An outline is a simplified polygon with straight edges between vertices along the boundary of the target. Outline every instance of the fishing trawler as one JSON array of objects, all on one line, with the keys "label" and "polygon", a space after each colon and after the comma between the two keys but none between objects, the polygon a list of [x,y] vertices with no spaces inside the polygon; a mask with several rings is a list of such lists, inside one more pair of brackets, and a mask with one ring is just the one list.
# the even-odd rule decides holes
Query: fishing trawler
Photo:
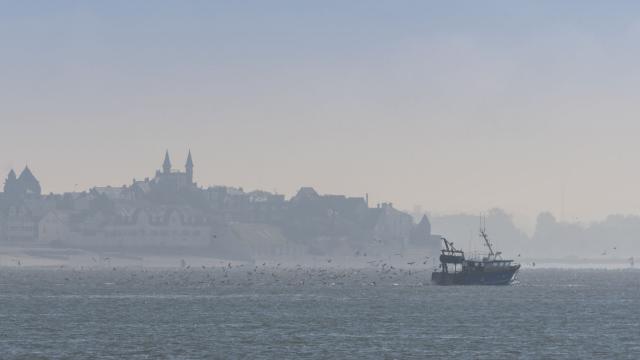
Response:
[{"label": "fishing trawler", "polygon": [[489,251],[488,255],[477,259],[473,258],[467,259],[463,251],[455,248],[452,243],[443,237],[444,249],[441,250],[439,270],[432,272],[432,282],[438,285],[508,285],[514,280],[521,265],[509,260],[502,259],[501,252],[494,252],[493,247],[484,228],[480,228],[480,235]]}]

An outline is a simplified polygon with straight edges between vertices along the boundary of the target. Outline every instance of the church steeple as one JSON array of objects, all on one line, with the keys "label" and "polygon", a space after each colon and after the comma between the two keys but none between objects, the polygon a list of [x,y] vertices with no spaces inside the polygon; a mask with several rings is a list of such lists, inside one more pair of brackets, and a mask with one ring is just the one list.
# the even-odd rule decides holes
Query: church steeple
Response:
[{"label": "church steeple", "polygon": [[8,175],[4,185],[4,192],[8,194],[10,194],[16,191],[17,180],[17,176],[12,168]]},{"label": "church steeple", "polygon": [[171,164],[169,156],[168,149],[165,154],[165,156],[163,164],[163,173],[167,174],[170,173],[171,169]]},{"label": "church steeple", "polygon": [[189,184],[193,184],[193,166],[194,168],[191,152],[189,149],[187,160],[185,165],[186,173]]},{"label": "church steeple", "polygon": [[36,178],[31,171],[27,165],[21,173],[17,180],[20,185],[22,191],[26,194],[41,195],[41,187],[39,182]]}]

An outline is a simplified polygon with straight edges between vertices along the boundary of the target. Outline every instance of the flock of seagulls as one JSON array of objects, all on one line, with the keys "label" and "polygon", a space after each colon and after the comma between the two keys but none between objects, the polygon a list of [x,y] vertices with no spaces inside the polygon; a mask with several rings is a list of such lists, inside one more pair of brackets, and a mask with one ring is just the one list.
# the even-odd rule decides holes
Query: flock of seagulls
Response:
[{"label": "flock of seagulls", "polygon": [[[374,287],[379,286],[421,286],[429,284],[432,269],[428,267],[417,267],[418,262],[414,261],[406,262],[407,266],[394,265],[384,260],[371,260],[368,267],[356,268],[344,268],[333,266],[284,265],[280,263],[233,263],[225,261],[209,265],[192,266],[182,259],[179,267],[167,268],[120,267],[110,265],[73,267],[61,265],[46,273],[54,277],[52,281],[58,285],[83,286],[131,286],[139,289],[160,287],[195,288],[268,286],[309,287],[358,286]],[[19,270],[0,273],[0,282],[3,276],[10,276],[11,272]],[[327,263],[331,263],[333,259],[327,259]]]},{"label": "flock of seagulls", "polygon": [[[217,286],[242,286],[279,284],[289,286],[308,286],[317,285],[322,286],[359,285],[375,286],[387,284],[422,285],[429,283],[432,269],[428,265],[431,259],[434,266],[437,259],[426,256],[419,259],[403,260],[403,254],[397,253],[385,259],[374,259],[366,262],[367,266],[350,268],[337,266],[332,258],[326,258],[325,265],[312,265],[272,263],[234,263],[226,261],[191,267],[183,258],[179,263],[179,267],[155,268],[146,268],[139,266],[118,267],[112,265],[110,256],[91,256],[93,266],[72,267],[61,265],[57,269],[65,273],[64,282],[84,280],[108,269],[111,277],[118,273],[115,283],[125,284],[143,281],[152,285],[188,285],[212,287]],[[600,256],[606,256],[616,251],[618,247],[614,246],[603,250]],[[13,259],[14,265],[22,266],[22,262],[18,259]],[[634,257],[628,259],[630,266],[634,266]],[[104,284],[114,284],[111,280]],[[522,255],[517,253],[518,259]],[[536,266],[534,261],[531,266]]]}]

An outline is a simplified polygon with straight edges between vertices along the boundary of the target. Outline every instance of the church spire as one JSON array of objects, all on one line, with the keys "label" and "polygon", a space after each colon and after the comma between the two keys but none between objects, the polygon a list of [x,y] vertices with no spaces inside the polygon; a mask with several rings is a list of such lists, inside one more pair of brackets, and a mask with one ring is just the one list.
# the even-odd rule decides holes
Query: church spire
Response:
[{"label": "church spire", "polygon": [[187,168],[191,167],[192,169],[193,165],[193,162],[191,152],[189,149],[187,160],[186,162],[186,166]]},{"label": "church spire", "polygon": [[166,174],[170,173],[171,169],[171,165],[168,149],[165,154],[165,156],[163,164],[163,172]]},{"label": "church spire", "polygon": [[187,160],[185,165],[186,173],[188,179],[188,183],[193,184],[193,162],[191,152],[189,149]]}]

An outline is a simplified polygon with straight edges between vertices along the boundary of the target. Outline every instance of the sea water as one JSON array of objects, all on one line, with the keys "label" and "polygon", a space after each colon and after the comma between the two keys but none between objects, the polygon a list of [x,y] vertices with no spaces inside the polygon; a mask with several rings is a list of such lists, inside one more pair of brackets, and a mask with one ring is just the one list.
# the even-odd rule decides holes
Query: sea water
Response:
[{"label": "sea water", "polygon": [[254,266],[237,268],[157,269],[78,269],[50,268],[42,269],[0,268],[0,359],[89,359],[386,359],[466,358],[471,359],[640,359],[640,270],[523,270],[513,286],[461,286],[441,287],[429,285],[429,270],[272,268]]}]

